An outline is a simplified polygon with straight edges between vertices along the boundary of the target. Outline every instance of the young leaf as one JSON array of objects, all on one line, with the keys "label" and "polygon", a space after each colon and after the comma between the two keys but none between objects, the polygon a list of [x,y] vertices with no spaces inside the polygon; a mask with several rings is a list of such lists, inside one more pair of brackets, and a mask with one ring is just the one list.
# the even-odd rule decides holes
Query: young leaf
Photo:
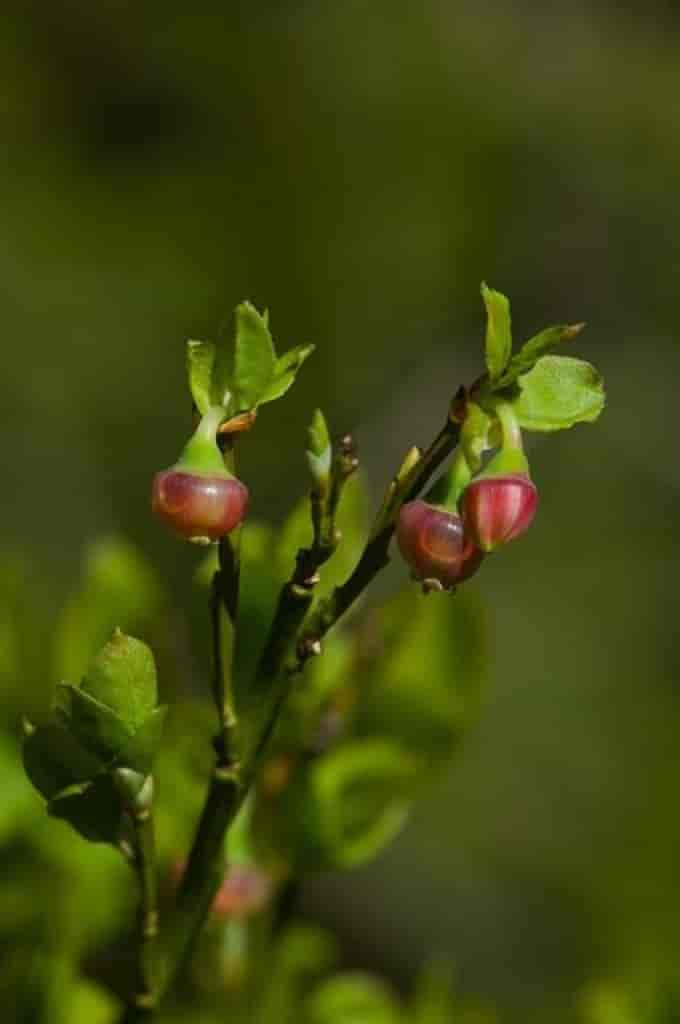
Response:
[{"label": "young leaf", "polygon": [[110,992],[88,979],[80,979],[71,990],[68,1021],[72,1024],[113,1024],[118,1018],[121,1011],[120,1005]]},{"label": "young leaf", "polygon": [[276,358],[272,338],[265,320],[250,303],[244,302],[236,308],[236,333],[233,372],[233,389],[236,412],[248,410],[257,406],[273,380],[276,364]]},{"label": "young leaf", "polygon": [[212,378],[216,355],[216,347],[214,343],[195,340],[188,340],[187,345],[187,370],[190,390],[194,403],[200,414],[204,415],[213,403],[212,398]]},{"label": "young leaf", "polygon": [[132,732],[115,712],[79,688],[70,684],[60,683],[60,690],[64,703],[55,709],[61,721],[83,747],[106,762],[115,758],[126,746],[130,741]]},{"label": "young leaf", "polygon": [[334,937],[314,926],[293,925],[285,930],[274,945],[267,979],[255,1016],[258,1024],[300,1024],[300,1002],[314,982],[331,968],[338,958],[338,951]]},{"label": "young leaf", "polygon": [[302,365],[314,350],[315,346],[311,344],[296,346],[285,353],[276,360],[272,379],[267,389],[259,400],[259,404],[270,402],[282,397],[289,389],[293,383]]},{"label": "young leaf", "polygon": [[358,741],[340,747],[323,757],[314,768],[311,779],[312,789],[310,796],[318,816],[319,838],[329,863],[347,867],[357,866],[375,857],[400,831],[409,808],[417,772],[416,763],[406,750],[393,741],[377,739]]},{"label": "young leaf", "polygon": [[487,314],[487,321],[485,351],[486,366],[491,384],[495,383],[502,375],[505,370],[511,356],[512,344],[510,310],[509,300],[501,293],[487,287],[485,283],[481,285],[481,291]]},{"label": "young leaf", "polygon": [[130,732],[134,732],[145,722],[157,704],[157,677],[154,656],[147,644],[116,629],[112,637],[100,650],[91,661],[81,684],[81,690],[115,713],[124,723]]},{"label": "young leaf", "polygon": [[100,762],[82,747],[71,733],[56,723],[34,728],[25,740],[22,752],[25,772],[32,785],[48,800],[67,787],[93,779],[100,769]]},{"label": "young leaf", "polygon": [[303,1016],[304,1024],[378,1024],[400,1024],[404,1019],[397,1000],[383,982],[359,971],[354,971],[337,975],[328,979],[319,986],[306,1001]]},{"label": "young leaf", "polygon": [[[414,588],[407,588],[384,605],[376,615],[373,626],[376,653],[373,662],[365,662],[366,677],[360,683],[367,694],[358,709],[353,728],[360,736],[388,735],[416,756],[425,776],[444,765],[454,749],[464,729],[477,712],[487,668],[487,630],[482,608],[473,591],[463,589],[453,601],[433,602]],[[427,651],[428,671],[423,673],[423,651]]]},{"label": "young leaf", "polygon": [[149,774],[152,768],[153,762],[160,745],[165,721],[168,709],[166,705],[162,705],[153,711],[128,742],[121,750],[116,760],[122,765],[144,775]]},{"label": "young leaf", "polygon": [[54,796],[48,803],[48,813],[67,822],[83,837],[94,842],[116,843],[120,835],[123,810],[121,799],[109,774],[101,774],[91,782],[71,786]]},{"label": "young leaf", "polygon": [[558,325],[547,328],[540,332],[525,343],[520,350],[510,361],[506,370],[495,385],[495,389],[505,388],[511,384],[522,374],[526,373],[532,369],[539,358],[560,344],[572,340],[584,329],[584,323],[570,325]]},{"label": "young leaf", "polygon": [[531,371],[518,378],[519,395],[511,402],[521,427],[531,431],[551,431],[565,429],[582,422],[593,422],[600,414],[606,402],[602,378],[595,368],[587,362],[570,357],[544,356],[539,360]]}]

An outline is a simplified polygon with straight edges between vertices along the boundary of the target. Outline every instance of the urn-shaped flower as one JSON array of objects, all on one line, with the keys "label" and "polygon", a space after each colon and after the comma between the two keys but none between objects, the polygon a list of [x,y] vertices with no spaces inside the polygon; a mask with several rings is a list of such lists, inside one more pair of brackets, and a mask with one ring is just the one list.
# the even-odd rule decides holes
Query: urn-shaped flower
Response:
[{"label": "urn-shaped flower", "polygon": [[223,415],[223,409],[208,410],[175,466],[155,474],[152,486],[152,508],[155,514],[179,534],[191,540],[209,542],[225,536],[241,523],[247,512],[249,494],[246,486],[227,470],[216,442],[216,432]]},{"label": "urn-shaped flower", "polygon": [[454,512],[422,500],[415,500],[405,504],[400,511],[397,523],[396,534],[400,551],[417,578],[425,580],[431,579],[436,580],[447,590],[474,575],[484,555],[466,535],[462,518]]}]

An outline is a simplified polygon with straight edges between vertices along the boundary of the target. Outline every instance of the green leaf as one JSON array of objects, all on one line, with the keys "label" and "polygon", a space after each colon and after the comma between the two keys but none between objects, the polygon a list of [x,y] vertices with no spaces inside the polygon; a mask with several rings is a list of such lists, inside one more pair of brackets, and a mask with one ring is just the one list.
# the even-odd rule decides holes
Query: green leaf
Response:
[{"label": "green leaf", "polygon": [[132,732],[115,712],[78,687],[62,682],[59,687],[64,703],[57,706],[57,713],[64,725],[84,748],[97,756],[105,763],[112,761],[129,744]]},{"label": "green leaf", "polygon": [[511,355],[512,345],[510,310],[509,301],[506,296],[482,284],[481,291],[487,314],[487,321],[485,351],[486,364],[489,377],[492,384],[500,378],[505,370]]},{"label": "green leaf", "polygon": [[410,805],[417,769],[414,759],[394,741],[377,739],[352,742],[336,749],[319,760],[311,774],[311,795],[318,817],[319,839],[329,863],[345,867],[353,867],[372,859],[392,840],[401,829]]},{"label": "green leaf", "polygon": [[94,842],[117,843],[120,835],[123,812],[122,801],[109,774],[102,773],[91,782],[74,785],[54,796],[48,803],[48,813],[52,816],[68,822],[82,837]]},{"label": "green leaf", "polygon": [[[382,607],[373,619],[371,639],[375,654],[372,661],[364,660],[365,677],[359,684],[366,693],[354,722],[355,733],[366,736],[382,735],[391,737],[416,756],[426,776],[446,763],[465,728],[477,712],[487,668],[487,632],[483,609],[474,591],[466,588],[457,594],[455,599],[435,602],[413,588],[407,588]],[[427,652],[427,672],[423,671],[423,652]]]},{"label": "green leaf", "polygon": [[22,752],[25,771],[33,786],[48,800],[62,790],[72,785],[92,780],[98,774],[100,767],[99,761],[82,747],[73,735],[60,725],[50,724],[35,728],[25,739]]},{"label": "green leaf", "polygon": [[285,353],[276,360],[272,379],[264,394],[259,400],[259,404],[270,402],[282,397],[292,385],[302,365],[315,349],[313,344],[296,346]]},{"label": "green leaf", "polygon": [[553,348],[576,337],[584,329],[584,323],[569,325],[558,325],[546,328],[526,342],[519,351],[511,360],[505,372],[495,385],[495,389],[501,389],[510,385],[521,375],[531,370],[539,359]]},{"label": "green leaf", "polygon": [[383,982],[362,972],[354,971],[337,975],[327,980],[318,987],[306,1001],[303,1014],[304,1024],[398,1024],[404,1020],[400,1007],[394,996]]},{"label": "green leaf", "polygon": [[215,365],[217,348],[214,343],[195,340],[188,340],[187,345],[187,370],[191,394],[195,405],[201,415],[205,414],[212,405],[213,370]]},{"label": "green leaf", "polygon": [[130,732],[135,732],[147,719],[157,704],[157,678],[155,662],[151,649],[143,642],[117,629],[111,638],[91,660],[80,689],[114,712]]},{"label": "green leaf", "polygon": [[155,756],[160,746],[167,712],[167,705],[156,708],[120,751],[117,760],[122,765],[144,775],[151,773]]},{"label": "green leaf", "polygon": [[300,1003],[313,983],[335,963],[338,957],[337,943],[330,934],[314,926],[292,925],[282,933],[274,947],[266,984],[255,1017],[257,1024],[300,1024]]},{"label": "green leaf", "polygon": [[276,364],[276,358],[272,338],[265,320],[250,303],[244,302],[236,308],[236,333],[232,381],[235,407],[234,412],[245,411],[254,408],[259,404],[273,380]]},{"label": "green leaf", "polygon": [[80,979],[72,991],[69,1009],[69,1024],[113,1024],[118,1018],[121,1011],[120,1003],[109,992],[90,980]]},{"label": "green leaf", "polygon": [[571,357],[543,356],[529,373],[518,377],[519,395],[511,401],[521,427],[531,431],[551,431],[565,429],[582,422],[592,422],[600,415],[605,403],[603,380],[592,364]]}]

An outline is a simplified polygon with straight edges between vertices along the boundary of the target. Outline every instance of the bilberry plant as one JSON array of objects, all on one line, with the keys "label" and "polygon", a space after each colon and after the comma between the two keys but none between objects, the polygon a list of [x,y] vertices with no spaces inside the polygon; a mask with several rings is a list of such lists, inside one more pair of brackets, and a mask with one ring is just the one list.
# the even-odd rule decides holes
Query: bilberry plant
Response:
[{"label": "bilberry plant", "polygon": [[[513,352],[509,305],[503,294],[482,286],[486,314],[485,371],[472,383],[442,397],[442,427],[428,445],[410,448],[393,476],[371,525],[360,534],[361,485],[356,445],[349,434],[334,440],[321,410],[312,416],[307,445],[311,490],[277,540],[270,529],[249,519],[249,488],[237,475],[237,455],[253,430],[268,430],[260,407],[286,396],[313,347],[302,345],[277,356],[266,315],[246,303],[237,307],[233,340],[188,343],[187,368],[194,413],[191,435],[177,463],[152,479],[152,511],[181,538],[211,546],[198,577],[209,580],[214,727],[199,724],[212,765],[190,847],[159,858],[154,830],[158,801],[164,791],[164,751],[194,727],[182,712],[174,722],[174,738],[163,741],[168,708],[159,703],[155,659],[148,644],[117,630],[93,657],[80,683],[60,683],[51,721],[25,725],[24,768],[52,815],[70,824],[86,840],[111,844],[133,868],[140,886],[133,967],[120,1019],[127,1024],[158,1019],[210,1019],[228,998],[232,1020],[309,1022],[439,1020],[427,1011],[443,998],[436,985],[417,995],[409,1016],[376,981],[352,973],[330,976],[311,991],[298,1014],[290,964],[302,961],[321,976],[332,960],[323,937],[280,930],[293,885],[304,872],[320,867],[350,867],[374,856],[399,830],[425,771],[450,749],[464,722],[459,707],[431,664],[428,679],[410,677],[402,646],[410,637],[426,659],[426,622],[448,613],[444,593],[413,614],[416,591],[457,593],[501,548],[528,532],[539,502],[523,444],[523,431],[556,431],[598,418],[605,400],[601,378],[591,364],[555,351],[581,333],[582,324],[548,327]],[[339,628],[389,561],[394,547],[400,552],[410,593],[388,605],[377,645],[369,616],[350,630]],[[392,673],[389,694],[356,685],[356,679]],[[446,678],[457,656],[456,629],[448,618]],[[297,554],[287,563],[292,537]]]}]

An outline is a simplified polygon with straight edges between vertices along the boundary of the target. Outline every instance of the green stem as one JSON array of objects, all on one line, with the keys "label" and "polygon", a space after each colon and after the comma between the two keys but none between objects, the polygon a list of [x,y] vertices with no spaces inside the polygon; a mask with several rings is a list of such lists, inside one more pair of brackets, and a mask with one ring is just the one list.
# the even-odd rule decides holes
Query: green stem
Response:
[{"label": "green stem", "polygon": [[[389,562],[388,550],[395,528],[399,509],[403,503],[417,497],[437,470],[457,445],[460,433],[459,423],[451,413],[439,434],[420,458],[407,457],[407,472],[394,480],[377,516],[367,544],[354,570],[346,581],[334,589],[327,599],[321,602],[304,623],[313,595],[303,604],[302,594],[290,594],[288,601],[289,615],[284,621],[286,642],[274,648],[276,656],[262,661],[254,685],[258,698],[256,708],[254,733],[244,751],[244,762],[250,766],[250,775],[255,774],[295,678],[310,656],[320,653],[323,637],[367,588],[375,577]],[[295,595],[300,603],[293,609],[291,599]]]},{"label": "green stem", "polygon": [[512,407],[506,402],[494,401],[494,410],[501,427],[503,447],[506,448],[523,450],[521,430],[516,416]]},{"label": "green stem", "polygon": [[225,767],[216,767],[211,778],[205,802],[170,924],[164,952],[164,971],[162,981],[162,990],[169,988],[188,965],[197,940],[224,875],[225,867],[223,847],[225,835],[242,801],[243,791],[238,776],[238,770],[235,766],[230,769]]},{"label": "green stem", "polygon": [[377,519],[368,542],[354,570],[346,581],[335,588],[328,598],[321,602],[310,617],[303,631],[297,646],[297,669],[301,669],[310,655],[316,652],[324,636],[337,622],[370,584],[375,577],[389,562],[389,546],[395,530],[398,513],[403,504],[416,498],[441,465],[456,447],[460,434],[460,425],[451,415],[442,429],[430,446],[415,464],[404,482],[395,488],[393,497],[385,502]]},{"label": "green stem", "polygon": [[121,1019],[120,1024],[139,1024],[151,1021],[157,1009],[158,995],[156,984],[156,940],[158,932],[157,868],[153,819],[151,807],[136,809],[132,814],[136,848],[134,866],[137,872],[140,886],[140,897],[137,928],[138,937],[135,992]]},{"label": "green stem", "polygon": [[[218,747],[217,765],[213,774],[173,916],[168,930],[162,991],[170,987],[188,962],[224,873],[224,839],[255,777],[295,675],[317,649],[321,639],[360,595],[389,560],[388,550],[401,504],[416,497],[457,444],[460,430],[457,420],[451,414],[438,436],[405,477],[397,479],[398,486],[380,510],[366,548],[350,577],[321,604],[300,636],[300,632],[313,596],[312,589],[297,578],[307,572],[306,583],[310,582],[308,561],[299,559],[293,577],[282,591],[272,630],[254,684],[258,697],[257,725],[241,752],[241,763],[229,760],[226,749]],[[231,575],[222,579],[225,566],[220,569],[220,593],[233,596],[233,591],[224,591],[225,579],[238,580],[238,559],[232,555],[232,562],[225,564]],[[228,667],[222,664],[223,679]]]},{"label": "green stem", "polygon": [[[219,720],[219,730],[214,742],[216,761],[203,808],[164,943],[163,974],[160,987],[162,993],[173,984],[189,963],[199,935],[225,872],[223,848],[226,832],[240,805],[243,793],[238,762],[235,753],[235,737],[237,722],[233,701],[233,658],[235,647],[240,568],[240,528],[219,542],[219,568],[213,579],[210,604],[213,639],[213,695]],[[225,467],[235,473],[235,457],[233,440],[227,437],[223,453]]]},{"label": "green stem", "polygon": [[[219,567],[213,578],[211,596],[211,614],[213,645],[213,695],[217,711],[220,730],[215,742],[218,767],[230,767],[235,759],[233,751],[234,737],[237,723],[233,697],[233,664],[235,649],[240,577],[240,562],[241,526],[220,540],[218,549]],[[234,439],[228,436],[224,441],[223,458],[225,468],[231,473],[236,474]]]},{"label": "green stem", "polygon": [[257,758],[267,741],[290,688],[291,675],[286,666],[293,664],[298,635],[313,601],[315,588],[320,581],[319,571],[336,550],[340,538],[336,525],[337,512],[345,484],[359,466],[352,435],[346,435],[333,445],[331,464],[328,475],[324,480],[317,482],[310,495],[313,540],[310,547],[300,549],[292,576],[281,589],[276,610],[249,694],[249,734],[245,737],[244,754],[246,762]]}]

